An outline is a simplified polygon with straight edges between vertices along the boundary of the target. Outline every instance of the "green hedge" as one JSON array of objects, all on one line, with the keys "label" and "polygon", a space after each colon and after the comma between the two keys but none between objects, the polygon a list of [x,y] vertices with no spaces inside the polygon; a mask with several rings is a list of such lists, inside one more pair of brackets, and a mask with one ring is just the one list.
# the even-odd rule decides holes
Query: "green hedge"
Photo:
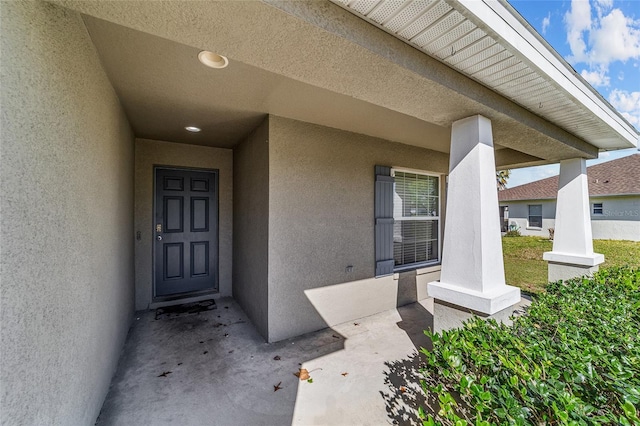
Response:
[{"label": "green hedge", "polygon": [[549,284],[546,293],[537,296],[525,315],[515,318],[512,327],[477,318],[467,321],[462,328],[435,334],[426,332],[433,342],[433,351],[422,349],[427,365],[422,371],[422,389],[429,395],[437,394],[436,402],[418,411],[424,425],[447,424],[459,425],[472,424],[479,425],[502,424],[533,425],[556,424],[579,425],[602,424],[640,425],[640,268],[611,268],[600,271],[593,277]]}]

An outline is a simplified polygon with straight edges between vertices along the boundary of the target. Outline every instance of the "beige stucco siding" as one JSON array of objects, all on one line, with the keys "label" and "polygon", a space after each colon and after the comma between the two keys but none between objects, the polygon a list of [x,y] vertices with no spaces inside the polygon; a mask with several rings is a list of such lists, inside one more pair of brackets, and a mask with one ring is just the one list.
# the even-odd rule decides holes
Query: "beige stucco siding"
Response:
[{"label": "beige stucco siding", "polygon": [[268,339],[268,279],[269,187],[269,122],[266,120],[234,149],[234,193],[233,296],[238,301],[264,338]]},{"label": "beige stucco siding", "polygon": [[[397,282],[393,277],[375,279],[374,228],[374,165],[383,165],[415,169],[445,174],[448,169],[448,158],[445,154],[329,128],[272,116],[270,120],[269,143],[269,341],[275,341],[325,327],[333,322],[370,314],[395,307],[398,295]],[[346,266],[353,266],[352,272],[346,272]]]},{"label": "beige stucco siding", "polygon": [[143,139],[136,139],[135,150],[135,228],[141,239],[135,241],[135,271],[136,281],[135,304],[137,310],[147,309],[152,301],[153,283],[152,269],[153,265],[152,255],[154,236],[153,210],[154,166],[170,166],[190,168],[213,169],[219,170],[219,207],[219,295],[224,296],[231,296],[232,242],[232,233],[233,151],[224,149]]},{"label": "beige stucco siding", "polygon": [[2,64],[0,71],[2,109],[0,178],[2,182],[0,232],[1,252],[0,341],[0,423],[28,425],[89,425],[95,422],[117,363],[133,313],[133,135],[117,98],[101,66],[79,14],[42,2],[0,2]]}]

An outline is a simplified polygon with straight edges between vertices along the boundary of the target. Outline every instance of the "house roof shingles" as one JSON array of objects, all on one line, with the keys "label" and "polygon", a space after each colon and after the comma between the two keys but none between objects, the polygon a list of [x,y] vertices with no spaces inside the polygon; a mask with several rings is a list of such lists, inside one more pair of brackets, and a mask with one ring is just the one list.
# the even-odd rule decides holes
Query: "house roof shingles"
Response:
[{"label": "house roof shingles", "polygon": [[[617,195],[640,194],[640,152],[626,157],[587,167],[587,172],[590,196],[606,196]],[[540,199],[556,199],[558,190],[558,175],[548,178],[504,190],[498,192],[499,201],[533,200]]]}]

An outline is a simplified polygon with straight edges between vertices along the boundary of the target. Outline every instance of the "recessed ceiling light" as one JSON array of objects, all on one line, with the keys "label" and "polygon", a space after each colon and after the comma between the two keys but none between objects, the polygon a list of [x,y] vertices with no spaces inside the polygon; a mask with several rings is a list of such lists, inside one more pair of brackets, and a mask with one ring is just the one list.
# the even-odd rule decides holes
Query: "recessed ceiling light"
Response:
[{"label": "recessed ceiling light", "polygon": [[201,128],[200,128],[193,126],[186,126],[185,129],[190,132],[195,133],[197,133],[201,131]]},{"label": "recessed ceiling light", "polygon": [[227,67],[228,63],[228,59],[224,56],[208,51],[202,51],[198,54],[198,58],[201,63],[207,66],[212,68],[221,69]]}]

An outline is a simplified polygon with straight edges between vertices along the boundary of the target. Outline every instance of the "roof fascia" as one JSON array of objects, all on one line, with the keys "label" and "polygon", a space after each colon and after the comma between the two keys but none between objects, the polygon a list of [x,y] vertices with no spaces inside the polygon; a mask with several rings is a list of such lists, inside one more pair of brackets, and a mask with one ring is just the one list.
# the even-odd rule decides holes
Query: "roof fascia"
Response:
[{"label": "roof fascia", "polygon": [[555,200],[558,198],[556,197],[548,197],[546,198],[537,198],[517,199],[513,199],[499,200],[500,203],[509,202],[520,202],[539,201],[544,201]]},{"label": "roof fascia", "polygon": [[[614,193],[612,194],[590,194],[588,198],[600,198],[633,197],[640,197],[640,193]],[[515,199],[511,199],[499,200],[500,203],[513,202],[520,202],[539,201],[543,201],[554,200],[558,197],[548,197],[546,198],[537,198]]]},{"label": "roof fascia", "polygon": [[600,95],[559,55],[555,52],[505,0],[446,0],[449,5],[457,10],[477,26],[492,35],[504,46],[509,48],[513,54],[543,75],[547,75],[557,89],[563,91],[578,102],[583,105],[595,116],[604,122],[629,142],[629,148],[637,146],[640,134],[631,124]]},{"label": "roof fascia", "polygon": [[615,193],[613,194],[590,194],[590,198],[604,198],[623,197],[640,197],[640,193]]}]

